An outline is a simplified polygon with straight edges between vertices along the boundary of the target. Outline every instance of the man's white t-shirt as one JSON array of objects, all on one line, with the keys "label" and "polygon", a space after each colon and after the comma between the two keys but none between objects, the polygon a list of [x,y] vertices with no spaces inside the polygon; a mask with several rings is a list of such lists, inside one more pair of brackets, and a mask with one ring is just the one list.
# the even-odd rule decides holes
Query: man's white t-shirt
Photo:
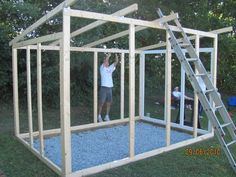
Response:
[{"label": "man's white t-shirt", "polygon": [[101,82],[101,86],[108,87],[110,88],[113,87],[113,83],[112,74],[115,69],[115,68],[114,64],[112,64],[108,67],[106,67],[102,64],[100,67]]},{"label": "man's white t-shirt", "polygon": [[174,97],[178,98],[179,99],[180,99],[182,94],[180,93],[182,92],[177,91],[173,91],[172,93]]}]

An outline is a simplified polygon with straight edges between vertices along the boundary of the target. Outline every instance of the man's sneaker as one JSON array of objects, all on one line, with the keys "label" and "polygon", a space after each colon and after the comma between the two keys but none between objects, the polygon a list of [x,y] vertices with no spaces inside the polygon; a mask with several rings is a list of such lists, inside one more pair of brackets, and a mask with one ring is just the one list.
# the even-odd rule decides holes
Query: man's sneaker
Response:
[{"label": "man's sneaker", "polygon": [[106,115],[104,120],[106,121],[110,121],[109,115]]},{"label": "man's sneaker", "polygon": [[103,122],[101,115],[99,115],[98,118],[98,122]]}]

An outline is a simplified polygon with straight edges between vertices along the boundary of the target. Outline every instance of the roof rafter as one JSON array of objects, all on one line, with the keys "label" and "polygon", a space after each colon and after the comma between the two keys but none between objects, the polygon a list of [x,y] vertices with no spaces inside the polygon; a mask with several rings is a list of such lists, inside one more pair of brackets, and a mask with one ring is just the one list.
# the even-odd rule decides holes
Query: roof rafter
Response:
[{"label": "roof rafter", "polygon": [[119,17],[105,14],[92,12],[85,11],[79,10],[67,9],[65,12],[65,14],[73,17],[78,17],[82,18],[95,19],[100,20],[113,22],[125,24],[132,24],[137,26],[141,26],[153,28],[159,28],[163,29],[164,28],[161,23],[169,21],[174,19],[178,17],[178,14],[176,13],[165,16],[159,19],[159,23],[155,22],[148,21],[135,19],[131,18],[123,17]]},{"label": "roof rafter", "polygon": [[64,7],[68,7],[69,6],[76,2],[76,0],[67,0],[65,1],[60,4],[55,8],[42,17],[37,21],[25,30],[19,35],[9,42],[9,44],[10,46],[16,43],[22,39],[29,33],[31,32],[44,23],[48,20],[50,19],[60,12],[61,12]]},{"label": "roof rafter", "polygon": [[[123,37],[129,34],[129,30],[125,30],[121,32],[104,38],[96,41],[94,42],[89,43],[81,47],[92,47],[108,42],[116,39],[119,38]],[[183,28],[186,33],[195,34],[199,34],[204,36],[213,37],[214,37],[214,34],[210,34],[212,33],[196,30],[195,30],[187,28]],[[135,30],[136,32],[144,30],[148,28],[148,27],[137,26],[136,28],[135,26]],[[179,31],[179,30],[176,26],[170,25],[171,29],[174,31]],[[160,17],[159,19],[154,20],[151,22],[161,23]],[[165,29],[164,27],[160,27],[160,29]],[[168,17],[167,15],[166,17]]]},{"label": "roof rafter", "polygon": [[[100,20],[96,21],[77,30],[71,33],[71,38],[74,37],[75,37],[83,33],[95,28],[104,24],[108,22],[106,21],[105,21]],[[112,14],[110,15],[119,16],[123,16],[133,12],[137,10],[138,10],[138,5],[136,4],[132,4],[134,5],[131,5]],[[51,45],[55,45],[59,44],[59,41],[56,41],[50,44]]]},{"label": "roof rafter", "polygon": [[[151,45],[144,47],[136,49],[139,50],[149,50],[158,48],[163,47],[167,46],[166,45],[166,42],[159,42],[161,43]],[[219,29],[215,30],[209,32],[211,33],[218,34],[229,32],[231,32],[233,29],[233,27],[228,27]],[[189,40],[193,40],[195,39],[195,35],[191,36],[189,36]],[[182,41],[182,37],[181,39],[178,39],[178,42],[181,42]],[[200,38],[206,37],[204,36],[200,36]]]}]

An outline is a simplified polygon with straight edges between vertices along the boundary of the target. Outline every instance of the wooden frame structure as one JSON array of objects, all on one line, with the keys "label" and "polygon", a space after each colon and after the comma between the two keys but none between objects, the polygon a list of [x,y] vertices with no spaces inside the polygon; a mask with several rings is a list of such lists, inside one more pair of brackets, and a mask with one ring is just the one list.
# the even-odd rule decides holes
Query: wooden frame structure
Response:
[{"label": "wooden frame structure", "polygon": [[[27,148],[57,173],[64,177],[70,177],[81,176],[95,173],[149,157],[177,148],[185,146],[214,136],[213,132],[211,128],[207,131],[201,131],[196,128],[196,114],[194,128],[187,130],[193,133],[193,139],[188,140],[175,144],[170,144],[170,130],[175,126],[180,129],[184,129],[182,119],[180,125],[171,125],[170,118],[171,70],[171,47],[168,41],[168,34],[166,37],[166,43],[161,43],[150,46],[146,46],[139,49],[135,49],[135,33],[148,28],[161,29],[166,30],[160,22],[171,21],[179,16],[175,13],[153,21],[146,21],[123,17],[127,14],[136,11],[138,8],[137,4],[132,5],[115,13],[110,15],[71,9],[70,8],[77,0],[66,0],[40,19],[9,43],[12,47],[13,88],[14,98],[14,107],[15,135]],[[72,172],[71,155],[71,132],[74,131],[103,127],[110,125],[115,125],[122,123],[129,123],[129,158],[124,159],[93,167],[75,172]],[[70,127],[70,51],[76,51],[81,52],[85,51],[94,53],[94,123]],[[121,119],[108,122],[97,123],[97,91],[98,85],[97,81],[98,53],[101,52],[121,53]],[[166,79],[165,106],[165,121],[160,122],[154,120],[143,115],[144,109],[143,101],[145,92],[143,87],[145,54],[143,51],[164,46],[166,46],[166,71],[165,75]],[[60,117],[61,127],[58,129],[44,130],[43,126],[42,101],[42,89],[41,50],[54,50],[60,52]],[[141,119],[166,126],[166,146],[143,154],[135,155],[135,121]],[[18,65],[17,50],[27,50],[27,92],[29,133],[20,133],[18,82]],[[71,38],[97,27],[108,22],[114,22],[129,25],[129,29],[97,41],[85,45],[81,47],[71,47],[70,42]],[[199,41],[200,37],[205,37],[212,38],[214,42],[211,68],[214,84],[216,84],[217,52],[218,33],[232,31],[231,27],[209,32],[207,32],[184,28],[185,32],[193,35],[190,40],[196,39],[196,50],[199,51]],[[39,37],[34,39],[24,40],[25,36],[60,12],[62,12],[63,18],[63,31],[61,32]],[[33,131],[32,111],[30,57],[31,50],[37,50],[37,95],[38,117],[38,131]],[[62,161],[61,168],[57,166],[44,155],[44,136],[55,134],[61,134],[61,157]],[[125,54],[129,54],[129,118],[124,118],[124,58]],[[129,50],[94,48],[95,46],[127,35],[129,35]],[[135,54],[140,55],[140,90],[139,97],[140,101],[139,110],[139,116],[135,118]],[[70,22],[71,17],[87,18],[97,20],[97,21],[71,33]],[[36,150],[33,145],[33,141],[36,136],[40,139],[40,151]],[[177,26],[171,26],[172,30],[178,31]],[[51,41],[50,45],[43,44]],[[25,141],[26,138],[31,141]]]}]

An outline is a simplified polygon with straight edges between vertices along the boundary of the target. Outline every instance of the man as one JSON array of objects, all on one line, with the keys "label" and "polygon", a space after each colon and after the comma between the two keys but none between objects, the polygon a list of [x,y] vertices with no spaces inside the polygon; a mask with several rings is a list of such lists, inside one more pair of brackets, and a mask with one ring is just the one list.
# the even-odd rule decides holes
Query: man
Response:
[{"label": "man", "polygon": [[[178,103],[179,104],[182,94],[180,91],[178,86],[176,87],[175,87],[173,92],[172,93],[172,94]],[[186,108],[192,110],[192,106],[194,102],[194,99],[185,95],[184,96],[186,107]],[[188,125],[193,126],[193,119],[194,111],[192,111],[192,116],[191,121],[190,123],[185,121],[184,122],[185,125]],[[179,110],[175,123],[179,123],[180,121],[180,110]],[[200,122],[198,118],[198,128],[201,128]],[[184,118],[185,120],[185,116],[184,114]]]},{"label": "man", "polygon": [[[179,91],[179,87],[177,87],[179,86],[175,87],[173,92],[172,93],[172,94],[177,101],[179,102],[181,98],[182,93]],[[189,97],[185,95],[184,97],[185,99],[185,103],[187,108],[191,110],[192,110],[193,98]]]},{"label": "man", "polygon": [[102,122],[103,120],[101,114],[103,106],[106,102],[106,115],[104,120],[107,121],[109,121],[110,120],[109,115],[112,102],[112,90],[113,84],[112,73],[114,72],[115,68],[118,63],[118,56],[116,53],[115,58],[115,62],[109,66],[109,61],[111,54],[109,54],[104,57],[103,63],[100,67],[101,83],[100,91],[99,104],[99,109],[98,122]]}]

